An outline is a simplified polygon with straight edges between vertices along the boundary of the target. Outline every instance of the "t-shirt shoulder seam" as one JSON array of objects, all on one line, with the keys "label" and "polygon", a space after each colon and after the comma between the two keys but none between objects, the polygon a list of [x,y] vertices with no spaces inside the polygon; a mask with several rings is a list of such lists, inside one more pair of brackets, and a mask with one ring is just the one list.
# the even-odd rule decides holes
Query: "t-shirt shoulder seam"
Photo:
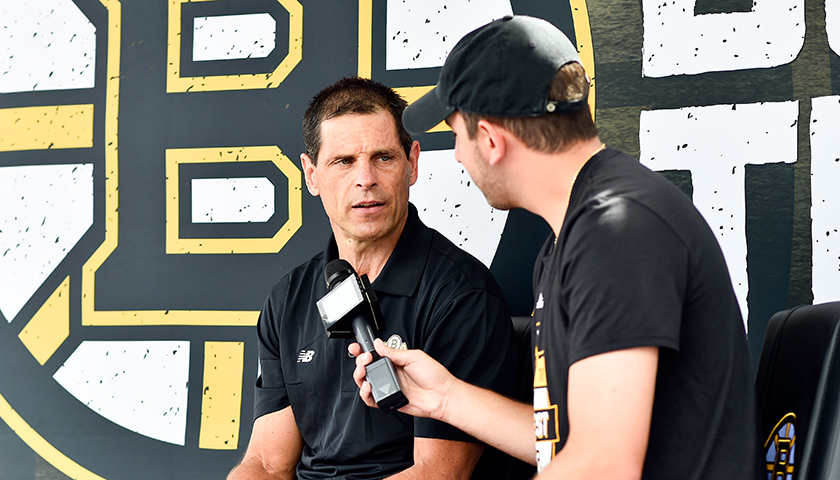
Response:
[{"label": "t-shirt shoulder seam", "polygon": [[668,221],[657,212],[645,203],[631,197],[623,195],[620,197],[640,207],[654,217],[668,229],[679,241],[685,248],[689,248],[688,244],[678,230]]}]

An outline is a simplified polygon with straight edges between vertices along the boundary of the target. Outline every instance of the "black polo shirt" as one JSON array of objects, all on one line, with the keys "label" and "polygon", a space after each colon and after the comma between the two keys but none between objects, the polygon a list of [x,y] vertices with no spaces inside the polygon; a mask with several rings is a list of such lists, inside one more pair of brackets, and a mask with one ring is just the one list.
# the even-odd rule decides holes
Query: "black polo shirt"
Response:
[{"label": "black polo shirt", "polygon": [[[413,466],[413,437],[421,437],[468,441],[476,441],[463,432],[445,423],[398,413],[387,415],[362,403],[352,376],[356,364],[346,351],[351,339],[328,339],[318,313],[315,302],[327,293],[323,272],[327,263],[337,258],[337,247],[333,236],[326,250],[292,271],[274,286],[261,311],[258,328],[261,375],[255,386],[255,418],[291,406],[304,443],[297,474],[300,479],[328,478],[359,479],[382,478]],[[464,381],[511,396],[516,362],[513,330],[503,294],[485,266],[421,222],[413,205],[409,205],[408,220],[397,246],[373,285],[379,300],[385,325],[378,337],[393,345],[403,344],[405,348],[422,349]]]}]

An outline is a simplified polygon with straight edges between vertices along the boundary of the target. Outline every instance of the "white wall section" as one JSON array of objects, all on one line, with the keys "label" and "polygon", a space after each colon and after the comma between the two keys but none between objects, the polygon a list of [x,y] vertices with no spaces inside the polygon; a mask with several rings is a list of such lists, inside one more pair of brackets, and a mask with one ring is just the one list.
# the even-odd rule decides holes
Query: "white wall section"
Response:
[{"label": "white wall section", "polygon": [[798,102],[724,105],[691,107],[669,110],[642,111],[640,119],[640,132],[641,162],[654,170],[690,170],[692,178],[694,203],[716,235],[724,253],[745,323],[748,317],[747,298],[748,291],[744,169],[746,164],[791,163],[797,161],[797,132]]},{"label": "white wall section", "polygon": [[231,15],[194,18],[193,45],[193,61],[201,61],[224,60],[267,57],[275,48],[276,30],[276,23],[273,17],[267,13]]},{"label": "white wall section", "polygon": [[2,2],[0,6],[0,93],[92,88],[95,82],[96,28],[71,0],[15,0]]},{"label": "white wall section", "polygon": [[642,0],[644,30],[642,72],[644,77],[662,77],[676,75],[775,67],[792,62],[797,56],[804,43],[805,31],[805,0],[754,0],[751,12],[741,12],[694,15],[696,0]]},{"label": "white wall section", "polygon": [[265,222],[269,220],[274,213],[275,201],[275,193],[274,186],[268,178],[263,177],[246,178],[214,178],[192,179],[191,183],[192,197],[192,223],[232,223]]},{"label": "white wall section", "polygon": [[454,150],[424,151],[420,156],[418,181],[411,187],[410,198],[417,208],[421,219],[426,225],[437,230],[455,244],[475,257],[489,267],[493,260],[505,226],[508,212],[492,208],[487,202],[482,192],[473,182],[463,166],[455,160]]},{"label": "white wall section", "polygon": [[812,280],[813,304],[840,300],[840,230],[840,189],[837,181],[840,176],[840,120],[840,96],[813,98],[810,128],[811,155]]},{"label": "white wall section", "polygon": [[513,13],[509,0],[458,1],[444,0],[426,0],[422,1],[388,0],[387,6],[386,47],[386,68],[390,70],[437,67],[442,66],[448,53],[464,35],[481,26],[494,20]]},{"label": "white wall section", "polygon": [[157,440],[183,446],[185,441],[189,371],[189,341],[84,341],[56,372],[53,378],[73,396],[92,410],[113,422],[127,429]]},{"label": "white wall section", "polygon": [[29,299],[81,238],[93,223],[93,165],[88,164],[0,167],[0,255],[0,311],[10,323]]}]

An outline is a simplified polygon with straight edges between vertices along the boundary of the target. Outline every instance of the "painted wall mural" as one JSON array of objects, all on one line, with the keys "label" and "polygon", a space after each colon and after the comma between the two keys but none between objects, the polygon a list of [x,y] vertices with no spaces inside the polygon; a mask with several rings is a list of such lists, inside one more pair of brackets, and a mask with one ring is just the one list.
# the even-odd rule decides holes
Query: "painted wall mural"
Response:
[{"label": "painted wall mural", "polygon": [[[465,32],[510,13],[535,15],[551,21],[574,39],[595,87],[590,103],[605,143],[624,149],[684,189],[719,236],[742,310],[753,355],[759,351],[766,322],[774,312],[798,304],[840,300],[840,136],[840,0],[555,0],[373,0],[312,2],[304,0],[24,0],[0,4],[0,419],[0,478],[118,479],[220,478],[238,461],[247,445],[257,369],[254,324],[267,292],[282,275],[323,248],[330,229],[319,200],[302,189],[300,120],[311,96],[342,76],[359,75],[381,80],[413,101],[433,86],[447,53]],[[454,157],[451,133],[441,124],[422,136],[419,180],[410,193],[422,219],[490,267],[504,289],[514,315],[531,314],[531,263],[550,229],[528,212],[493,210]]]}]

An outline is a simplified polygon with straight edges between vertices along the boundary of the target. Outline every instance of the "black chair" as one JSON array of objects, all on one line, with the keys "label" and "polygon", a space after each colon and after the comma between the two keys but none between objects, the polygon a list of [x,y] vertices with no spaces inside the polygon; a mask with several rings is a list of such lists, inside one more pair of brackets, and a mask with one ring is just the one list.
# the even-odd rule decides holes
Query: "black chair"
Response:
[{"label": "black chair", "polygon": [[517,360],[515,396],[516,399],[527,403],[532,403],[533,399],[533,360],[532,333],[534,322],[534,316],[514,316],[512,318],[518,351]]},{"label": "black chair", "polygon": [[764,448],[768,480],[816,480],[840,478],[840,301],[816,305],[806,305],[776,313],[770,320],[764,339],[756,380],[759,420]]}]

